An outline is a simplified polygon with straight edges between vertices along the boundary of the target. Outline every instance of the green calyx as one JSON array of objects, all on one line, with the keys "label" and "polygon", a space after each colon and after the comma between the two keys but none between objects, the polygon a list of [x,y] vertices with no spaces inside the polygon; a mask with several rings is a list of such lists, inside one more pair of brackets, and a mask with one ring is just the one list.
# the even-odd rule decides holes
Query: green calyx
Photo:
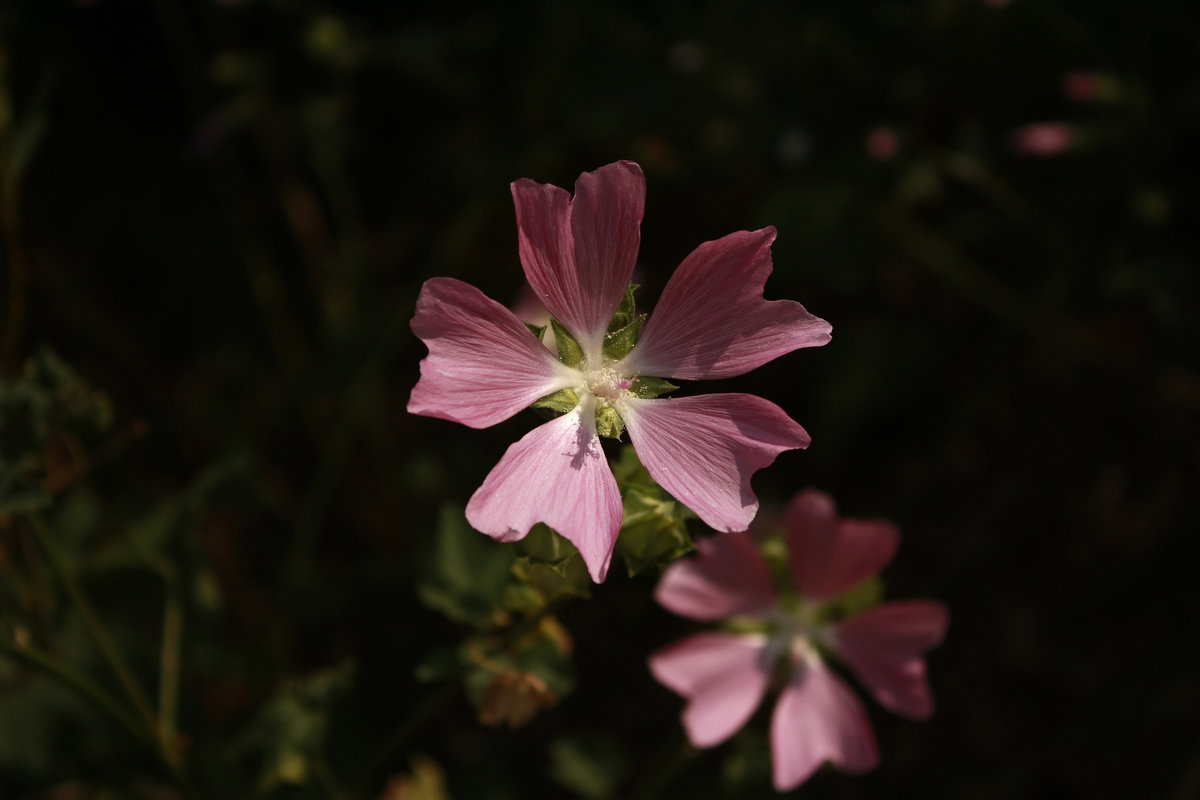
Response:
[{"label": "green calyx", "polygon": [[[636,345],[647,314],[638,314],[634,298],[637,284],[630,284],[605,333],[602,345],[602,355],[605,363],[610,365],[622,361]],[[553,331],[559,361],[573,369],[584,371],[585,354],[581,345],[562,324],[552,317],[546,327],[527,326],[540,339],[548,326]],[[595,423],[598,435],[619,440],[626,428],[616,408],[603,398],[598,398],[595,413]],[[579,405],[581,399],[578,390],[569,388],[558,391],[537,400],[532,407],[550,415],[559,415],[571,412]],[[643,399],[655,398],[679,388],[664,379],[652,377],[637,377],[628,390],[628,395]]]}]

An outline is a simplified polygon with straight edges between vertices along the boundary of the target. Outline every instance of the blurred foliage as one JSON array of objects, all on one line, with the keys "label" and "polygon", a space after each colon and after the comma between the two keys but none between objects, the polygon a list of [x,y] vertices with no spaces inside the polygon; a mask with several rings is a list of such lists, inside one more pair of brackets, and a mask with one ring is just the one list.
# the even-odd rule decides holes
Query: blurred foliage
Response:
[{"label": "blurred foliage", "polygon": [[674,267],[699,243],[739,229],[778,228],[768,297],[793,298],[834,325],[834,342],[698,390],[756,392],[781,405],[814,436],[810,451],[786,453],[754,479],[764,525],[804,485],[828,488],[848,515],[894,518],[907,538],[887,577],[890,595],[943,599],[954,617],[949,640],[929,659],[938,712],[927,724],[874,715],[883,765],[865,777],[823,771],[801,790],[809,797],[1191,797],[1200,794],[1196,631],[1200,342],[1196,323],[1200,153],[1199,7],[1179,0],[1105,5],[1071,0],[874,0],[870,3],[538,2],[516,7],[347,0],[49,0],[0,6],[0,793],[6,798],[399,797],[410,798],[772,797],[764,713],[726,745],[699,753],[683,743],[677,698],[651,681],[644,657],[686,629],[650,597],[659,565],[687,550],[699,524],[642,478],[629,448],[610,450],[626,498],[620,569],[593,587],[572,548],[544,529],[509,548],[469,531],[459,510],[503,452],[538,420],[529,413],[481,432],[403,412],[424,349],[406,327],[421,281],[439,274],[470,281],[501,302],[517,302],[522,281],[508,182],[524,177],[568,187],[580,172],[622,157],[640,161],[648,180],[637,298],[647,312]]}]

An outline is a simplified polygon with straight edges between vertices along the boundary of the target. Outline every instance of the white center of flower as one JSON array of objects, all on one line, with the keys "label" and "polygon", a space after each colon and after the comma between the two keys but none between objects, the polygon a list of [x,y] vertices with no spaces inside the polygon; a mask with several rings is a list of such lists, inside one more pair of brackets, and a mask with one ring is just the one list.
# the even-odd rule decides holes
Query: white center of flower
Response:
[{"label": "white center of flower", "polygon": [[598,399],[602,405],[610,405],[617,401],[632,387],[633,379],[616,369],[614,364],[606,363],[598,369],[585,372],[585,380],[586,390]]},{"label": "white center of flower", "polygon": [[798,607],[787,611],[780,611],[774,620],[780,626],[772,642],[775,653],[787,653],[793,663],[819,664],[821,660],[818,643],[828,645],[830,630],[828,626],[817,623],[816,618],[819,604],[808,602],[801,602]]}]

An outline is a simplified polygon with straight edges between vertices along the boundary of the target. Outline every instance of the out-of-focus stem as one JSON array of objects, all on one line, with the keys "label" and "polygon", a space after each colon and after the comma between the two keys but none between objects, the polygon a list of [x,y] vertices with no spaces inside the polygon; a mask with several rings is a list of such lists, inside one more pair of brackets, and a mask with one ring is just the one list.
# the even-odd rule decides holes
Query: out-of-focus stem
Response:
[{"label": "out-of-focus stem", "polygon": [[157,731],[155,716],[145,695],[119,651],[115,646],[72,572],[67,567],[57,543],[41,518],[36,515],[29,515],[30,528],[46,556],[52,570],[80,615],[86,629],[100,650],[148,730]]},{"label": "out-of-focus stem", "polygon": [[0,638],[0,652],[34,668],[73,692],[79,697],[105,714],[136,741],[142,744],[152,744],[148,739],[146,730],[135,717],[131,716],[121,704],[104,690],[85,676],[72,670],[49,654],[31,645],[18,644],[6,635]]},{"label": "out-of-focus stem", "polygon": [[177,716],[180,680],[181,654],[183,639],[183,612],[178,578],[173,568],[165,564],[161,570],[164,582],[164,600],[160,662],[158,719],[158,737],[165,754],[173,764],[179,761],[177,741]]}]

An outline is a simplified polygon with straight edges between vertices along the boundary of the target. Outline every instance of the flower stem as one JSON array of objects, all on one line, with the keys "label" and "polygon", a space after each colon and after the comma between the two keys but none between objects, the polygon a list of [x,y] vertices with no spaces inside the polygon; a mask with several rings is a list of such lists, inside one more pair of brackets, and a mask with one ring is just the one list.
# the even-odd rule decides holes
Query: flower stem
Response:
[{"label": "flower stem", "polygon": [[0,638],[0,652],[33,667],[59,683],[102,712],[140,744],[153,744],[148,739],[146,730],[135,717],[130,715],[123,706],[103,689],[85,676],[72,670],[49,654],[31,645],[21,644],[5,636]]},{"label": "flower stem", "polygon": [[157,726],[159,743],[168,761],[177,764],[180,760],[177,735],[177,718],[180,681],[181,654],[183,638],[183,613],[178,577],[170,564],[164,564],[161,570],[164,583],[164,601],[160,655],[159,696]]},{"label": "flower stem", "polygon": [[67,567],[62,553],[52,533],[38,515],[27,516],[32,531],[46,555],[51,568],[78,612],[86,629],[105,658],[121,686],[141,718],[142,722],[149,731],[157,731],[155,716],[145,695],[122,656],[113,643],[106,629],[95,612],[71,570]]}]

